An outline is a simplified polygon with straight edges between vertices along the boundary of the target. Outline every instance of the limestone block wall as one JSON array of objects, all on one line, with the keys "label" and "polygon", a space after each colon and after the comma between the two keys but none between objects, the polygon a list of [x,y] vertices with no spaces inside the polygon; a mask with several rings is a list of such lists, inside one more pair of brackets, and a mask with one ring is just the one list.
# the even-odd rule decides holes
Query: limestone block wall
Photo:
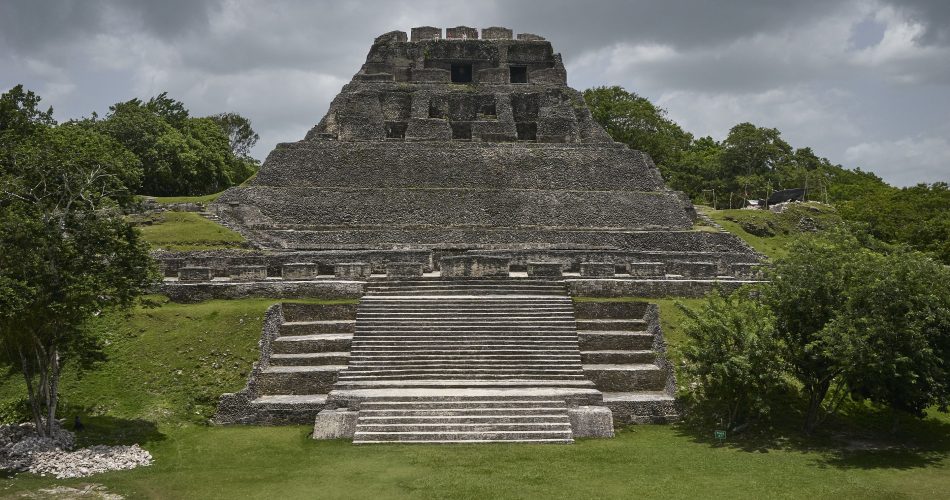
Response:
[{"label": "limestone block wall", "polygon": [[[270,153],[252,186],[264,186],[394,188],[441,188],[624,191],[666,191],[661,176],[649,156],[642,152],[618,146],[602,147],[535,144],[497,144],[442,142],[405,143],[399,142],[365,142],[350,144],[333,141],[302,141],[282,144]],[[229,200],[230,190],[219,203]]]}]

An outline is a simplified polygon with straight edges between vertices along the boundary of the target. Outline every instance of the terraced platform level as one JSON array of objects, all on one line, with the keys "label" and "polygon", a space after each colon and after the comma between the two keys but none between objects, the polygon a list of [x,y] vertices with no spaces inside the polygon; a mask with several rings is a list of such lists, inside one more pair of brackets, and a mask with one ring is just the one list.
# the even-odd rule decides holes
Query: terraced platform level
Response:
[{"label": "terraced platform level", "polygon": [[[323,306],[282,303],[269,317],[262,340],[262,359],[244,392],[223,397],[218,421],[249,423],[317,422],[318,435],[353,438],[356,444],[384,442],[489,442],[502,441],[567,443],[577,436],[610,435],[613,423],[663,422],[674,418],[671,373],[662,356],[663,347],[655,308],[643,303],[575,303],[568,295],[563,281],[528,279],[425,278],[409,280],[372,280],[358,306]],[[343,426],[335,430],[320,430],[321,425]]]}]

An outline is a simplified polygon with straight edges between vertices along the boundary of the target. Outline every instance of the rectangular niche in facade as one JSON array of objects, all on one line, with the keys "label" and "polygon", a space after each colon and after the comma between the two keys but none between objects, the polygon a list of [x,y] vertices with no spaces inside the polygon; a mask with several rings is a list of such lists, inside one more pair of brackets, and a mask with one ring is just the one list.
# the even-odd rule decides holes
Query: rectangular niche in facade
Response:
[{"label": "rectangular niche in facade", "polygon": [[520,141],[537,141],[537,122],[516,122],[517,138]]},{"label": "rectangular niche in facade", "polygon": [[510,83],[519,84],[528,83],[528,74],[526,66],[510,66]]},{"label": "rectangular niche in facade", "polygon": [[470,122],[451,122],[452,136],[452,140],[472,140],[472,128]]},{"label": "rectangular niche in facade", "polygon": [[451,64],[451,81],[454,83],[471,83],[473,73],[472,68],[472,64]]},{"label": "rectangular niche in facade", "polygon": [[405,139],[405,134],[407,127],[407,122],[385,122],[386,134],[386,139]]}]

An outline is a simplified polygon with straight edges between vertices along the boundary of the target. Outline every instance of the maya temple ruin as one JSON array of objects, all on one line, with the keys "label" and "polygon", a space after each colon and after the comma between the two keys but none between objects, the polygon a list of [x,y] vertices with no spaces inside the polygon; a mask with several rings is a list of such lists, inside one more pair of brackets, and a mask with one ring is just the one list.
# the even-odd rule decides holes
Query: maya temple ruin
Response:
[{"label": "maya temple ruin", "polygon": [[615,424],[668,422],[677,418],[672,370],[667,361],[657,306],[646,301],[574,301],[575,297],[696,297],[718,287],[727,291],[753,280],[760,256],[735,236],[709,225],[699,226],[690,199],[667,188],[649,156],[614,142],[593,119],[581,93],[569,87],[561,55],[542,37],[497,27],[481,29],[423,27],[383,34],[374,40],[364,64],[332,102],[327,113],[302,141],[277,145],[251,182],[228,190],[209,207],[207,216],[243,234],[254,250],[172,253],[161,255],[166,277],[162,292],[179,301],[251,296],[358,299],[358,304],[280,303],[268,309],[260,341],[260,356],[243,391],[222,395],[216,420],[223,424],[314,423],[314,438],[351,438],[354,443],[511,441],[568,443],[577,437],[611,437]]}]

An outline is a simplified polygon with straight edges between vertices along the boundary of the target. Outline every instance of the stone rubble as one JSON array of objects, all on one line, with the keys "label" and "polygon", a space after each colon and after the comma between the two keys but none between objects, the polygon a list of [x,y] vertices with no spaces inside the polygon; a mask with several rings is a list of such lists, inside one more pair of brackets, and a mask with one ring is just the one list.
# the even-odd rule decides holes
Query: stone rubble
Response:
[{"label": "stone rubble", "polygon": [[32,422],[16,425],[0,425],[0,469],[18,472],[29,472],[42,475],[52,475],[59,479],[85,477],[93,474],[114,470],[123,470],[150,465],[152,459],[151,454],[136,444],[129,446],[112,446],[98,445],[71,451],[75,444],[75,435],[57,423],[54,427],[52,438],[39,437]]}]

